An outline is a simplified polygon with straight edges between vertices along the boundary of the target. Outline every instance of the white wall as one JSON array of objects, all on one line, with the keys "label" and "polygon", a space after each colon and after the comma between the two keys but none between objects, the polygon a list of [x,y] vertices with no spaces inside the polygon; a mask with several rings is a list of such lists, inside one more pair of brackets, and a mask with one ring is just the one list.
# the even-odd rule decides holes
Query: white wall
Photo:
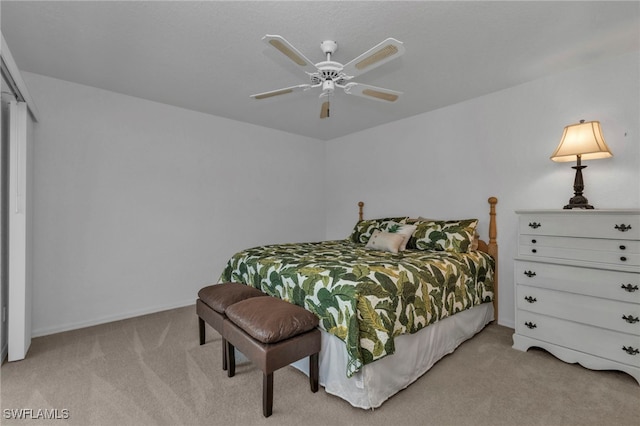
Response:
[{"label": "white wall", "polygon": [[41,119],[36,129],[35,178],[33,332],[40,335],[193,303],[199,288],[217,280],[228,258],[235,252],[247,247],[268,243],[321,240],[324,236],[324,183],[325,145],[319,141],[24,72],[23,76],[39,109]]},{"label": "white wall", "polygon": [[364,131],[328,142],[326,164],[327,210],[327,239],[346,238],[355,223],[358,199],[365,202],[365,218],[402,214],[443,218],[480,217],[480,234],[485,238],[488,231],[488,196],[497,196],[498,241],[500,249],[500,324],[514,326],[513,261],[516,251],[516,209],[539,208],[562,208],[573,194],[572,187],[575,172],[571,163],[554,163],[548,159],[559,142],[564,126],[583,120],[600,120],[605,138],[614,155],[611,159],[584,162],[585,195],[596,208],[640,208],[640,90],[639,53],[635,52],[586,67],[559,74],[431,112]]},{"label": "white wall", "polygon": [[540,80],[324,143],[310,139],[24,72],[24,77],[42,116],[36,129],[35,178],[33,332],[40,335],[193,303],[198,288],[217,279],[231,253],[258,244],[345,238],[357,220],[357,200],[365,201],[365,217],[401,214],[449,217],[480,217],[480,234],[487,235],[488,196],[498,196],[498,241],[500,245],[500,324],[514,326],[512,260],[516,251],[516,209],[562,207],[572,195],[573,170],[570,163],[555,163],[547,159],[558,143],[563,127],[580,119],[600,120],[614,158],[587,162],[585,194],[597,208],[640,207],[640,118],[638,52]]}]

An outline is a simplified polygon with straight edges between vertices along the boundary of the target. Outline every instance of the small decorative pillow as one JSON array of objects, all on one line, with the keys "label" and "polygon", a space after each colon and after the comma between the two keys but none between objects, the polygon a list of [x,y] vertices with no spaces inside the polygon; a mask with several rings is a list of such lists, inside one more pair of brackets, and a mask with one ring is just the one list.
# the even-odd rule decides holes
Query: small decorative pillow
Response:
[{"label": "small decorative pillow", "polygon": [[407,244],[414,232],[417,228],[417,226],[413,225],[399,223],[392,221],[388,221],[390,222],[385,222],[381,228],[382,231],[390,233],[395,233],[404,236],[404,240],[399,249],[401,251],[406,250]]},{"label": "small decorative pillow", "polygon": [[404,223],[408,217],[404,216],[406,217],[385,218],[366,220],[359,221],[355,226],[349,238],[352,242],[359,243],[367,243],[372,234],[375,229],[380,229],[385,222],[394,221],[392,222]]},{"label": "small decorative pillow", "polygon": [[383,232],[377,229],[373,231],[373,232],[365,247],[365,248],[383,251],[386,251],[394,253],[398,253],[400,247],[406,238],[403,235],[396,233]]},{"label": "small decorative pillow", "polygon": [[478,219],[468,219],[466,220],[436,221],[418,222],[416,224],[417,228],[409,242],[408,247],[423,250],[450,251],[464,253],[468,252],[474,240],[475,231],[478,223]]}]

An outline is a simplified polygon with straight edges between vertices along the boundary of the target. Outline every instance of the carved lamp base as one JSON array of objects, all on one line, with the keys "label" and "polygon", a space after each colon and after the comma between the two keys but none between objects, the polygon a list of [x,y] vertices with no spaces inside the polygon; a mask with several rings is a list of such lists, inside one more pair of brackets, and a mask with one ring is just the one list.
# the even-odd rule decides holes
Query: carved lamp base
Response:
[{"label": "carved lamp base", "polygon": [[576,208],[587,209],[594,209],[593,205],[588,204],[588,202],[587,198],[581,195],[578,195],[573,197],[569,200],[569,204],[565,205],[563,209],[572,209]]},{"label": "carved lamp base", "polygon": [[572,167],[572,168],[576,170],[576,173],[574,181],[574,196],[569,200],[569,204],[565,205],[563,209],[572,209],[576,208],[587,209],[594,209],[593,206],[588,204],[587,198],[583,196],[584,182],[583,184],[582,169],[588,167],[581,164],[581,156],[577,154],[577,165]]}]

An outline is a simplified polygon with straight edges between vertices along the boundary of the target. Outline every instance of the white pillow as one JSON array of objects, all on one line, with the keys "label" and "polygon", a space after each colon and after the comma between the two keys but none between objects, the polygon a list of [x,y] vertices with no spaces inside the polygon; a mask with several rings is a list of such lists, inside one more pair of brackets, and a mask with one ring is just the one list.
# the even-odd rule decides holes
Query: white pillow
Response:
[{"label": "white pillow", "polygon": [[406,238],[402,235],[397,233],[393,233],[383,232],[379,230],[374,230],[370,238],[365,247],[365,248],[391,252],[394,253],[398,253],[400,247]]},{"label": "white pillow", "polygon": [[385,223],[384,229],[386,232],[401,235],[405,238],[404,239],[398,251],[405,251],[407,244],[413,233],[418,227],[414,225],[402,224],[395,222],[390,221]]}]

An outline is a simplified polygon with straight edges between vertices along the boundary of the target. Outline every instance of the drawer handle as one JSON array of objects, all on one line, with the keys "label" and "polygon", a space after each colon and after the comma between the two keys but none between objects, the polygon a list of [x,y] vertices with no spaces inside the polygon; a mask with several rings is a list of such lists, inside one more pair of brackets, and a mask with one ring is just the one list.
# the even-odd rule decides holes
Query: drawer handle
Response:
[{"label": "drawer handle", "polygon": [[[536,273],[531,271],[526,271],[525,270],[524,275],[527,275],[525,276],[532,278],[530,277],[536,276]],[[629,291],[633,291],[631,290],[626,290]],[[636,288],[637,290],[637,285]]]},{"label": "drawer handle", "polygon": [[[530,303],[534,303],[538,300],[535,298],[530,296],[526,296],[524,299],[528,302]],[[637,318],[636,321],[638,320]]]},{"label": "drawer handle", "polygon": [[636,348],[634,348],[630,346],[629,347],[623,346],[622,349],[624,351],[628,354],[631,355],[636,355],[640,353],[640,351]]},{"label": "drawer handle", "polygon": [[621,259],[619,260],[623,261],[623,262],[627,260],[627,258],[623,256],[619,258]]},{"label": "drawer handle", "polygon": [[537,253],[537,250],[536,249],[532,249],[531,252],[533,253]]},{"label": "drawer handle", "polygon": [[622,319],[631,324],[633,324],[639,321],[640,321],[640,318],[636,317],[634,317],[631,315],[627,316],[623,314]]},{"label": "drawer handle", "polygon": [[[541,226],[541,223],[533,222],[532,222],[528,224],[528,226],[534,229],[536,229]],[[625,226],[624,224],[623,226]]]},{"label": "drawer handle", "polygon": [[628,284],[626,286],[623,284],[622,283],[621,288],[628,292],[634,292],[638,290],[640,290],[639,289],[638,285],[634,285]]},{"label": "drawer handle", "polygon": [[535,243],[536,245],[537,241],[536,239],[532,239],[531,241],[534,245]]},{"label": "drawer handle", "polygon": [[625,232],[632,229],[631,225],[628,225],[622,224],[620,225],[615,225],[614,229],[621,231],[621,232]]},{"label": "drawer handle", "polygon": [[537,327],[537,325],[531,322],[525,322],[524,325],[530,329],[538,328]]},{"label": "drawer handle", "polygon": [[619,248],[621,250],[626,250],[626,246],[622,245],[620,245]]}]

